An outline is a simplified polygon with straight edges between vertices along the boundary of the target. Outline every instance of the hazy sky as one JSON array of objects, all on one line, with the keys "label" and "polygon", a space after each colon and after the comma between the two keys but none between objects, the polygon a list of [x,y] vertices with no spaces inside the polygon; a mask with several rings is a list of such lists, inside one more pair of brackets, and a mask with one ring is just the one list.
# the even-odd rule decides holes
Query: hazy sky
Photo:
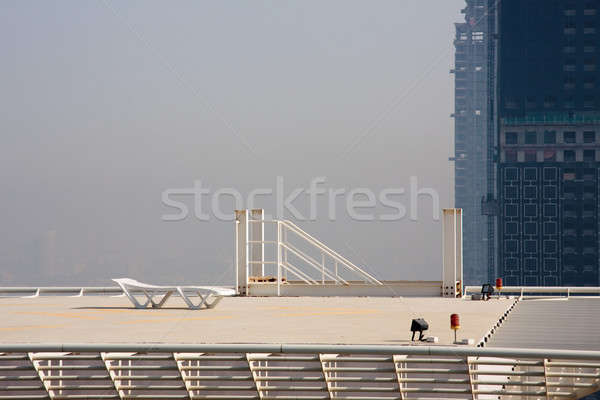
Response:
[{"label": "hazy sky", "polygon": [[[385,188],[409,188],[409,178],[416,175],[420,186],[438,190],[442,207],[452,206],[453,167],[447,158],[453,154],[453,82],[452,75],[454,22],[460,21],[464,0],[324,1],[51,1],[0,1],[0,194],[0,284],[5,285],[48,283],[106,285],[109,278],[125,276],[154,282],[232,284],[233,222],[190,218],[181,222],[165,222],[160,217],[174,211],[160,202],[165,189],[191,187],[197,179],[213,191],[230,186],[245,194],[255,188],[275,188],[277,176],[283,177],[287,193],[294,187],[307,187],[312,177],[327,176],[324,188],[369,188],[376,193]],[[430,200],[419,202],[419,220],[357,222],[339,212],[336,221],[327,220],[327,199],[318,200],[318,221],[302,221],[297,224],[382,279],[438,279],[441,273],[441,223],[433,220]],[[257,204],[274,213],[274,200],[265,196]],[[305,211],[309,200],[301,196],[295,204]],[[233,209],[233,201],[223,201],[222,210]],[[408,194],[399,199],[408,206]]]}]

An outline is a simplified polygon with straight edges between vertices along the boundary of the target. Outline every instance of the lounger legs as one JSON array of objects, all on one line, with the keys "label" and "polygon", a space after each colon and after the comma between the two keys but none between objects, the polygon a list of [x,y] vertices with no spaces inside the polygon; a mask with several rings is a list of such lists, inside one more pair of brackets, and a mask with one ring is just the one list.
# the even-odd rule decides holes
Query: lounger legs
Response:
[{"label": "lounger legs", "polygon": [[[123,282],[116,281],[123,291],[123,292],[133,304],[135,308],[142,309],[146,308],[150,306],[153,308],[161,308],[175,291],[165,288],[162,290],[154,290],[146,286],[145,288],[141,287],[130,286]],[[193,291],[199,296],[200,300],[199,304],[194,304],[190,298],[181,287],[176,287],[177,292],[191,310],[195,310],[203,308],[209,309],[214,307],[219,303],[223,296],[208,293],[204,295],[198,290]],[[146,301],[142,304],[132,293],[134,290],[142,292],[146,297]],[[162,296],[158,301],[154,301],[154,297],[162,295]]]},{"label": "lounger legs", "polygon": [[177,290],[179,294],[184,301],[188,306],[191,309],[195,310],[200,309],[204,306],[207,308],[211,308],[215,307],[222,298],[222,296],[215,296],[210,293],[203,296],[198,290],[196,293],[200,299],[200,301],[198,304],[194,304],[189,297],[182,288],[178,287]]},{"label": "lounger legs", "polygon": [[173,293],[173,291],[166,292],[163,296],[158,302],[154,301],[154,296],[160,295],[155,293],[149,292],[146,290],[142,290],[147,299],[144,303],[140,303],[140,301],[136,298],[133,295],[129,290],[126,285],[117,282],[125,294],[133,304],[135,308],[142,309],[147,308],[150,304],[154,308],[161,308],[168,299]]}]

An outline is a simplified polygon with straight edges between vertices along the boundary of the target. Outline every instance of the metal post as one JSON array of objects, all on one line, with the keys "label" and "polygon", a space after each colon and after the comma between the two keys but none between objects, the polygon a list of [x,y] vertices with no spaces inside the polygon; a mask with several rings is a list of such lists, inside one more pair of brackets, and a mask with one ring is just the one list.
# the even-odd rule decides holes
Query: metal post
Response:
[{"label": "metal post", "polygon": [[462,260],[462,209],[443,209],[443,260],[442,297],[456,297],[461,296],[463,283]]},{"label": "metal post", "polygon": [[340,284],[339,279],[337,278],[339,278],[338,271],[338,262],[339,261],[335,260],[335,275],[336,279],[338,279],[336,282],[336,283]]},{"label": "metal post", "polygon": [[282,262],[281,253],[282,249],[281,242],[282,226],[280,221],[277,221],[276,225],[277,231],[277,246],[276,244],[277,250],[277,296],[281,296],[281,260]]},{"label": "metal post", "polygon": [[322,284],[326,283],[325,282],[325,255],[326,254],[322,253],[321,268],[322,266]]},{"label": "metal post", "polygon": [[263,221],[259,223],[254,222],[249,225],[250,233],[249,237],[252,242],[250,245],[250,259],[253,263],[249,266],[250,276],[256,276],[265,277],[264,250],[265,246],[264,241],[264,209],[253,209],[249,211],[249,216],[252,221]]},{"label": "metal post", "polygon": [[243,296],[247,296],[248,282],[248,267],[249,263],[248,244],[248,214],[247,210],[236,210],[235,212],[236,222],[236,290],[238,295]]},{"label": "metal post", "polygon": [[[288,254],[287,249],[283,246],[282,251],[283,264],[286,265],[288,264]],[[285,225],[282,225],[281,230],[282,237],[282,241],[283,243],[287,243],[287,233]],[[281,272],[283,272],[283,276],[286,280],[287,283],[287,269],[285,269]]]}]

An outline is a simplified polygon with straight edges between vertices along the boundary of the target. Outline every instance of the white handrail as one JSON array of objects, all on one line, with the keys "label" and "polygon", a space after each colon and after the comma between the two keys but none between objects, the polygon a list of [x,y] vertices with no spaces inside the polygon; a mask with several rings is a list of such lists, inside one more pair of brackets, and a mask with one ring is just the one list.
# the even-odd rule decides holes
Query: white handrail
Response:
[{"label": "white handrail", "polygon": [[285,268],[287,270],[298,276],[302,279],[309,284],[318,284],[318,282],[303,272],[298,268],[292,264],[288,261],[286,262],[282,262],[281,266]]},{"label": "white handrail", "polygon": [[318,271],[322,271],[327,277],[337,282],[340,280],[346,284],[348,283],[340,277],[336,277],[332,275],[332,274],[328,269],[323,266],[319,265],[313,258],[308,255],[304,254],[299,250],[290,244],[288,243],[281,243],[281,246],[290,251],[303,260]]},{"label": "white handrail", "polygon": [[282,221],[283,225],[297,234],[327,254],[334,259],[338,261],[344,266],[375,284],[383,285],[380,281],[375,278],[355,265],[351,262],[315,238],[304,231],[292,222],[288,220]]},{"label": "white handrail", "polygon": [[[600,287],[570,287],[548,286],[503,286],[501,289],[494,288],[495,291],[501,293],[520,293],[521,296],[526,293],[562,293],[566,294],[581,293],[600,294]],[[472,293],[481,293],[481,286],[465,286],[465,294]]]}]

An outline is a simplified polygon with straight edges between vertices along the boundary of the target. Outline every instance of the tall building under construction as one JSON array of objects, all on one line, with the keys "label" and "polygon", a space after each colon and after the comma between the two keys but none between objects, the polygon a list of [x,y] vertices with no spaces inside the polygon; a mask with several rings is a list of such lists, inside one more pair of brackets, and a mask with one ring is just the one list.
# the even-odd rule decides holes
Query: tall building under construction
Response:
[{"label": "tall building under construction", "polygon": [[457,24],[456,58],[456,206],[464,209],[465,257],[465,280],[472,283],[490,281],[496,274],[509,285],[559,286],[599,285],[600,254],[599,249],[600,149],[600,70],[598,66],[600,19],[598,0],[505,0],[497,3],[497,10],[487,1],[467,1],[465,24]]},{"label": "tall building under construction", "polygon": [[495,166],[494,162],[496,135],[494,117],[495,53],[496,49],[495,42],[496,10],[494,1],[486,0],[468,0],[466,7],[461,11],[465,16],[465,22],[456,24],[455,52],[455,67],[452,71],[455,78],[455,155],[452,159],[455,163],[455,206],[463,209],[464,214],[463,227],[464,240],[463,245],[465,283],[470,284],[479,284],[490,281],[495,277],[496,209]]}]

